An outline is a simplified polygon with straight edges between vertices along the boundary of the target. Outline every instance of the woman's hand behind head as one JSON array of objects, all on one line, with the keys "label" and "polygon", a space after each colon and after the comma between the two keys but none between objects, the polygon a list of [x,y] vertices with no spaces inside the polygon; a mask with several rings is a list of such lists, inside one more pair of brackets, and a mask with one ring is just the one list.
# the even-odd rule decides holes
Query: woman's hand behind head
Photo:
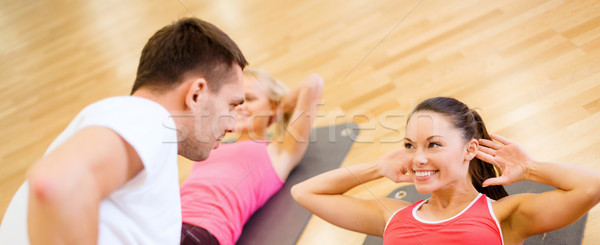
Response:
[{"label": "woman's hand behind head", "polygon": [[383,176],[397,183],[404,182],[413,182],[412,177],[408,174],[410,174],[409,167],[409,159],[406,158],[405,152],[405,148],[399,148],[388,153],[383,156],[376,162],[380,167],[379,173]]},{"label": "woman's hand behind head", "polygon": [[498,142],[483,139],[479,139],[480,145],[477,155],[477,158],[494,165],[502,171],[502,175],[499,177],[487,179],[482,186],[497,185],[508,185],[526,179],[527,169],[528,165],[534,161],[533,157],[529,154],[523,146],[516,142],[511,141],[499,135],[491,135],[491,138]]}]

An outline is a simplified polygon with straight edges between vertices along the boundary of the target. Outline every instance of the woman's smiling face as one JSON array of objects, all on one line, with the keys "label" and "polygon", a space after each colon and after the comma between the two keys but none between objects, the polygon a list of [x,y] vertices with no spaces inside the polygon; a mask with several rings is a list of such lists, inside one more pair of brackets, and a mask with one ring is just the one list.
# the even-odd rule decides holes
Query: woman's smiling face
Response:
[{"label": "woman's smiling face", "polygon": [[269,125],[270,120],[275,111],[275,108],[269,99],[268,88],[254,77],[246,75],[244,77],[245,102],[242,106],[238,106],[236,112],[237,113],[236,118],[237,120],[236,131],[243,132],[247,132],[264,131]]},{"label": "woman's smiling face", "polygon": [[420,111],[413,114],[408,122],[404,142],[409,165],[408,168],[417,189],[421,193],[428,193],[443,188],[448,188],[468,178],[468,173],[469,161],[473,158],[467,155],[468,142],[463,138],[463,132],[459,129],[455,128],[451,120],[448,116],[436,112],[428,111]]}]

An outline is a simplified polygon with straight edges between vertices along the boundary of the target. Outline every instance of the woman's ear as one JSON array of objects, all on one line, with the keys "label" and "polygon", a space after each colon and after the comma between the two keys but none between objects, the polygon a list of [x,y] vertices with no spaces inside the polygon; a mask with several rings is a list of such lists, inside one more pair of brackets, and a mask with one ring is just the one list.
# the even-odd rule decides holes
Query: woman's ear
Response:
[{"label": "woman's ear", "polygon": [[471,161],[477,154],[479,146],[479,143],[477,139],[471,139],[468,143],[466,150],[465,160],[467,161]]},{"label": "woman's ear", "polygon": [[205,98],[207,94],[208,90],[207,84],[205,79],[203,78],[197,78],[193,80],[192,80],[187,87],[187,89],[185,99],[185,103],[187,108],[191,108],[192,110],[197,107],[198,107],[199,103],[203,103],[200,101]]}]

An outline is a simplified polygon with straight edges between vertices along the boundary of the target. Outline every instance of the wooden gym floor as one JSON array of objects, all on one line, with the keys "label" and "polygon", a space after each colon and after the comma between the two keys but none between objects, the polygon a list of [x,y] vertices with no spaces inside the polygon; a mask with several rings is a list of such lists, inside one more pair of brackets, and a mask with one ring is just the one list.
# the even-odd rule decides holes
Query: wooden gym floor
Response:
[{"label": "wooden gym floor", "polygon": [[[239,45],[253,66],[265,69],[292,87],[308,73],[316,72],[325,79],[324,102],[317,126],[346,121],[357,121],[363,129],[358,143],[354,145],[343,164],[349,165],[370,161],[399,146],[398,139],[403,138],[404,116],[420,101],[431,96],[453,96],[480,110],[489,130],[522,143],[540,160],[571,163],[600,171],[600,10],[600,1],[526,0],[495,1],[487,0],[317,1],[257,1],[160,0],[100,1],[1,1],[0,18],[0,218],[20,183],[24,181],[27,168],[41,156],[50,143],[83,107],[102,98],[128,94],[133,83],[140,52],[147,39],[159,28],[181,17],[195,16],[212,22],[229,34]],[[298,244],[361,244],[364,235],[337,228],[313,216]],[[584,244],[593,244],[600,240],[600,206],[589,212]],[[365,185],[375,195],[384,196],[397,186],[386,179]],[[191,164],[181,158],[181,180],[186,177]],[[371,197],[362,187],[349,192],[354,196]]]}]

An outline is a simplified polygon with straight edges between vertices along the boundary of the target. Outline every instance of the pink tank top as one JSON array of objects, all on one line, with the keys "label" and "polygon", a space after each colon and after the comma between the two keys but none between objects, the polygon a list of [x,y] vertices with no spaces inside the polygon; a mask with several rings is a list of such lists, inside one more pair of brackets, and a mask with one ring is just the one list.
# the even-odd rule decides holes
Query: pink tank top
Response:
[{"label": "pink tank top", "polygon": [[428,221],[420,219],[417,215],[417,210],[424,204],[426,200],[420,201],[410,206],[397,211],[390,219],[387,224],[383,235],[384,245],[397,244],[491,244],[503,244],[502,233],[491,207],[491,199],[480,193],[472,203],[459,214],[449,219],[438,221]]},{"label": "pink tank top", "polygon": [[275,193],[281,188],[284,182],[276,174],[266,150],[267,142],[248,140],[229,144],[223,144],[211,152],[210,157],[205,161],[195,163],[189,176],[180,188],[182,209],[182,222],[202,227],[209,231],[222,245],[235,244],[241,233],[245,223],[254,212],[259,208]]}]

